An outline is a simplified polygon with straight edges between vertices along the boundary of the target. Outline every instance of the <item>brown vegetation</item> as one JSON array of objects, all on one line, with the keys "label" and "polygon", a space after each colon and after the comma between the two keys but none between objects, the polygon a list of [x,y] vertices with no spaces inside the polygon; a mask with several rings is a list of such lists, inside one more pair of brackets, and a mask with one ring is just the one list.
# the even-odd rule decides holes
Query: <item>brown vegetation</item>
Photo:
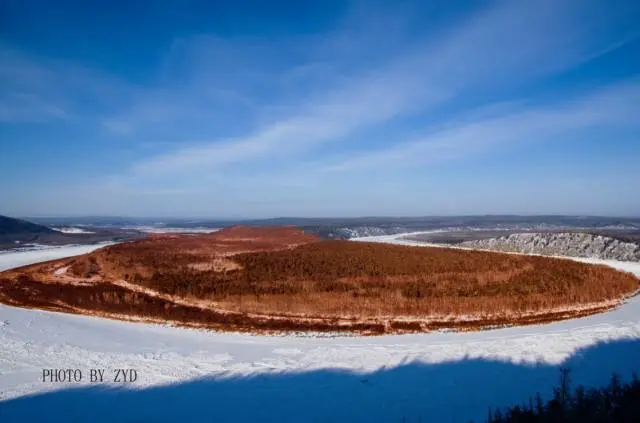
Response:
[{"label": "brown vegetation", "polygon": [[[437,248],[411,247],[343,241],[321,241],[294,228],[239,228],[198,236],[155,236],[145,240],[108,247],[84,256],[36,265],[0,274],[0,301],[21,305],[85,312],[91,310],[102,313],[170,320],[183,324],[205,326],[218,329],[306,330],[331,331],[351,330],[371,333],[421,331],[440,328],[476,328],[496,325],[536,323],[606,310],[638,288],[638,280],[632,275],[606,267],[553,258]],[[52,276],[53,270],[69,265],[65,275]]]},{"label": "brown vegetation", "polygon": [[379,316],[419,316],[468,314],[485,316],[540,311],[617,299],[637,288],[639,282],[632,275],[621,273],[604,266],[596,266],[560,259],[435,248],[411,247],[343,241],[328,241],[301,246],[292,250],[237,254],[232,258],[241,268],[229,271],[199,271],[179,266],[169,271],[156,271],[148,278],[139,277],[133,281],[158,291],[178,296],[204,298],[221,304],[231,310],[289,315],[374,317]]},{"label": "brown vegetation", "polygon": [[389,319],[384,321],[328,318],[284,318],[276,316],[258,316],[246,313],[230,312],[222,312],[210,309],[183,305],[146,294],[129,290],[112,284],[104,283],[89,285],[63,285],[30,280],[25,274],[14,280],[0,279],[0,301],[10,305],[71,313],[80,313],[127,320],[141,320],[155,322],[170,322],[180,325],[192,327],[201,327],[218,330],[273,332],[307,331],[320,332],[352,332],[371,335],[387,333],[416,332],[446,329],[471,330],[503,325],[522,325],[543,323],[562,319],[578,317],[607,310],[609,307],[567,312],[557,312],[528,316],[516,316],[507,320],[498,317],[469,321],[452,320],[410,321]]}]

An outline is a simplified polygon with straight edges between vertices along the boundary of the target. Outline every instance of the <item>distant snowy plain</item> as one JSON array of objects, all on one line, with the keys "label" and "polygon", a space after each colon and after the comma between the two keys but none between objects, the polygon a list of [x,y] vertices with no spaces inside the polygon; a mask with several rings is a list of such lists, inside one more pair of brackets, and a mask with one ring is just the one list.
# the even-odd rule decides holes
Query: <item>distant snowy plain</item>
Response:
[{"label": "distant snowy plain", "polygon": [[[26,421],[157,422],[193,421],[234,422],[254,421],[269,422],[388,422],[449,421],[453,422],[484,421],[489,406],[500,407],[522,403],[537,392],[548,398],[561,366],[569,367],[574,382],[595,386],[605,384],[614,371],[625,377],[640,370],[640,297],[635,297],[615,310],[590,317],[542,325],[464,333],[439,333],[369,337],[255,336],[246,334],[224,333],[107,320],[91,317],[22,309],[0,305],[0,422]],[[0,254],[0,270],[45,260],[86,253],[98,246],[76,246]],[[83,381],[71,384],[42,382],[43,369],[81,369]],[[133,383],[112,383],[115,370],[135,369],[138,379]],[[421,244],[400,239],[407,233],[359,240],[416,245]],[[640,264],[608,261],[608,265],[640,275]],[[89,369],[105,369],[105,384],[89,382]]]}]

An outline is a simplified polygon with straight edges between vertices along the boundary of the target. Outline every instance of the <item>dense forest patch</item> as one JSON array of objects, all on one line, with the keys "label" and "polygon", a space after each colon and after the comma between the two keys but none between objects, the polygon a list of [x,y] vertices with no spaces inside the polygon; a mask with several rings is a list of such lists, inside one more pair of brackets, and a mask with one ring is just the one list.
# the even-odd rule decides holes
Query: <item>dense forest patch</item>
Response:
[{"label": "dense forest patch", "polygon": [[154,272],[147,278],[138,275],[133,282],[167,294],[200,298],[222,303],[227,307],[238,311],[286,313],[331,316],[352,315],[356,316],[458,314],[493,315],[537,311],[562,307],[571,307],[616,299],[637,289],[638,281],[634,276],[602,266],[590,265],[562,259],[437,248],[428,248],[342,241],[326,241],[303,245],[292,249],[237,254],[231,258],[239,266],[229,271],[201,271],[185,266],[178,266],[170,270]]}]

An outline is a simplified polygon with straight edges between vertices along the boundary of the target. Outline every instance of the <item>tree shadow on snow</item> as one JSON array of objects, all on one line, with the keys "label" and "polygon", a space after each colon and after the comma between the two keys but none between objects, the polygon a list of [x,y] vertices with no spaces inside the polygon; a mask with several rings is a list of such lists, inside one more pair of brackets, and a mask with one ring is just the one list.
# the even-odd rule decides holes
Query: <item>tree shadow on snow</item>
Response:
[{"label": "tree shadow on snow", "polygon": [[0,422],[226,422],[453,422],[484,421],[489,407],[503,407],[524,403],[538,391],[545,399],[550,397],[561,367],[570,368],[572,385],[605,386],[613,373],[618,373],[626,381],[634,371],[640,371],[640,340],[620,340],[595,345],[579,350],[566,360],[556,365],[544,364],[524,364],[478,359],[471,359],[433,364],[415,362],[364,374],[338,370],[323,370],[304,372],[274,372],[242,377],[216,377],[193,380],[175,384],[139,389],[85,387],[54,391],[0,402]]}]

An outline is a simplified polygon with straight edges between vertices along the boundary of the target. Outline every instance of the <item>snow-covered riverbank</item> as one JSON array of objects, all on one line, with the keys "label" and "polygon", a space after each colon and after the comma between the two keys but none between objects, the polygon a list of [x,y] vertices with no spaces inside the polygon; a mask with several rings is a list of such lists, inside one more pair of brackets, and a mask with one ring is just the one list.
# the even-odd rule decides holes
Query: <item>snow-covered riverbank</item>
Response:
[{"label": "snow-covered riverbank", "polygon": [[98,243],[100,244],[84,245],[48,246],[37,245],[29,247],[10,250],[0,251],[0,271],[31,264],[41,262],[80,255],[85,254],[107,245],[111,245],[114,243]]}]

